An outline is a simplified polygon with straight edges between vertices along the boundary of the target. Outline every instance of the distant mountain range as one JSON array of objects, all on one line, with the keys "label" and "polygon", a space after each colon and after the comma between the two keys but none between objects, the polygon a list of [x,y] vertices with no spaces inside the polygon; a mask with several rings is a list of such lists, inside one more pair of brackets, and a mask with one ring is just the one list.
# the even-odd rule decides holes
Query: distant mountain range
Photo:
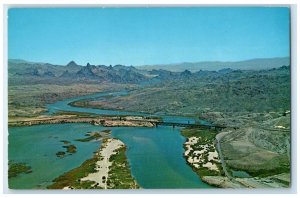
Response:
[{"label": "distant mountain range", "polygon": [[192,72],[196,72],[200,70],[215,71],[226,68],[230,68],[236,70],[240,69],[241,70],[261,70],[266,69],[277,68],[285,65],[286,66],[290,65],[290,58],[288,57],[281,57],[279,58],[270,58],[254,59],[242,61],[232,62],[209,61],[201,62],[196,62],[192,63],[188,62],[171,64],[165,64],[151,65],[139,66],[136,68],[140,69],[151,70],[155,69],[157,70],[161,69],[176,72],[181,72],[185,70],[188,70]]},{"label": "distant mountain range", "polygon": [[71,61],[66,65],[55,65],[47,63],[38,63],[15,59],[10,59],[8,62],[8,66],[9,84],[34,84],[38,83],[53,84],[89,83],[99,83],[104,82],[137,84],[142,83],[153,83],[168,80],[194,79],[208,77],[216,77],[230,73],[239,73],[246,70],[267,70],[273,68],[278,68],[284,66],[289,66],[289,58],[275,58],[271,59],[256,59],[238,62],[209,62],[187,63],[164,65],[158,65],[138,67],[119,65],[112,66],[98,65],[92,65],[88,63],[86,66],[79,65],[75,62]]},{"label": "distant mountain range", "polygon": [[88,63],[85,67],[77,64],[73,61],[70,61],[66,66],[58,65],[54,65],[47,63],[37,63],[14,59],[10,59],[8,62],[9,83],[13,84],[28,83],[30,84],[35,83],[47,83],[64,84],[68,84],[76,82],[87,83],[102,82],[125,83],[138,83],[144,81],[148,79],[142,72],[133,67],[126,66],[120,65],[111,66],[99,65],[92,65]]}]

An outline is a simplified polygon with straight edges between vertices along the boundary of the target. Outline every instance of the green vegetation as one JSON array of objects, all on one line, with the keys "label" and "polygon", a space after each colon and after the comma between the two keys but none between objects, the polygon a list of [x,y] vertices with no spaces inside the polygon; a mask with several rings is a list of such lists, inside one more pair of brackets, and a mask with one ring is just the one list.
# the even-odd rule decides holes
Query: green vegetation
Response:
[{"label": "green vegetation", "polygon": [[[186,128],[182,130],[181,129],[181,133],[184,137],[189,138],[197,138],[197,143],[189,145],[185,145],[185,150],[187,151],[188,150],[188,146],[190,146],[191,150],[187,155],[185,155],[187,162],[197,174],[199,177],[208,176],[219,176],[223,174],[223,171],[220,163],[218,159],[210,159],[209,161],[209,153],[212,152],[216,152],[216,149],[214,145],[215,137],[217,133],[215,130],[206,129],[192,128]],[[212,164],[216,165],[218,171],[216,170],[210,169],[207,167],[203,167],[209,162]],[[195,165],[194,164],[189,162],[188,159],[191,158],[199,158],[200,162]],[[193,152],[198,152],[200,151],[204,151],[202,154],[198,155]]]},{"label": "green vegetation", "polygon": [[91,140],[96,140],[102,137],[100,133],[96,132],[91,132],[93,133],[89,132],[85,135],[89,136],[87,138],[77,139],[75,141],[86,142],[93,141]]},{"label": "green vegetation", "polygon": [[65,144],[70,144],[70,142],[66,140],[62,140],[59,142],[63,142]]},{"label": "green vegetation", "polygon": [[198,142],[199,145],[202,144],[214,143],[213,142],[217,133],[217,131],[208,129],[190,128],[185,128],[181,130],[181,134],[185,137],[187,138],[192,137],[200,137],[199,141]]},{"label": "green vegetation", "polygon": [[85,142],[89,142],[93,140],[97,140],[101,138],[103,138],[107,136],[111,133],[111,130],[103,130],[100,132],[88,132],[84,135],[88,137],[84,138],[74,140],[76,141]]},{"label": "green vegetation", "polygon": [[26,165],[26,163],[16,163],[12,161],[9,161],[8,167],[9,166],[8,174],[8,178],[16,177],[21,174],[24,173],[26,173],[27,174],[32,172],[32,170],[30,166]]},{"label": "green vegetation", "polygon": [[70,144],[71,142],[69,141],[63,140],[59,141],[61,142],[65,145],[63,146],[62,147],[66,149],[65,153],[64,151],[60,151],[56,153],[56,156],[60,158],[62,158],[66,156],[66,153],[72,154],[76,153],[77,149],[78,148],[74,145]]},{"label": "green vegetation", "polygon": [[[227,161],[226,161],[229,167],[230,168],[234,170],[241,170],[246,172],[250,174],[251,176],[256,177],[261,177],[261,178],[275,175],[283,173],[290,173],[290,164],[289,160],[287,156],[282,154],[277,154],[271,157],[266,157],[266,159],[264,159],[257,157],[253,158],[253,156],[241,157],[240,160],[234,160],[232,161],[228,159]],[[252,152],[256,152],[258,151],[254,151]]]},{"label": "green vegetation", "polygon": [[56,153],[56,156],[60,158],[64,157],[66,153],[62,151],[60,151]]},{"label": "green vegetation", "polygon": [[89,101],[88,99],[83,99],[85,100],[79,100],[69,103],[70,106],[81,107],[86,107],[88,105]]},{"label": "green vegetation", "polygon": [[98,187],[94,186],[95,182],[87,181],[81,181],[80,179],[87,176],[90,172],[91,173],[95,172],[97,157],[95,156],[91,159],[89,159],[82,163],[79,167],[75,168],[53,180],[53,184],[50,185],[46,188],[51,189],[61,189],[69,186],[76,189],[85,189],[100,188]]},{"label": "green vegetation", "polygon": [[111,132],[112,131],[107,129],[105,130],[100,131],[103,133],[110,134]]},{"label": "green vegetation", "polygon": [[[85,161],[80,166],[69,171],[65,173],[57,178],[53,180],[53,184],[50,185],[46,188],[51,189],[61,189],[65,187],[68,187],[72,189],[98,189],[100,188],[96,182],[90,181],[81,181],[81,179],[87,176],[91,173],[96,172],[96,165],[98,160],[104,160],[96,153],[92,158]],[[138,186],[135,182],[134,178],[131,175],[131,173],[127,159],[125,154],[126,148],[125,146],[116,150],[116,154],[111,155],[109,161],[112,161],[112,165],[109,168],[108,178],[107,182],[108,188],[115,189],[127,189],[138,188]],[[104,139],[102,145],[105,145],[107,139]]]},{"label": "green vegetation", "polygon": [[131,174],[130,168],[125,154],[126,148],[127,147],[122,147],[117,150],[116,149],[116,154],[110,157],[110,161],[112,161],[112,164],[109,171],[109,175],[107,183],[109,187],[109,188],[118,189],[133,189],[138,188],[138,186],[135,181]]},{"label": "green vegetation", "polygon": [[63,146],[63,148],[66,148],[68,153],[72,154],[75,153],[76,153],[76,149],[77,149],[75,145],[65,145],[67,146]]},{"label": "green vegetation", "polygon": [[[227,132],[220,141],[221,149],[228,169],[244,171],[250,174],[251,176],[263,178],[283,173],[290,173],[290,131],[289,133],[290,125],[290,116],[273,112],[268,114],[264,114],[263,119],[259,119],[254,115],[248,117],[248,122],[245,122],[240,128],[235,130],[225,129],[224,132]],[[240,120],[238,116],[234,119]],[[275,128],[279,126],[284,128]]]}]

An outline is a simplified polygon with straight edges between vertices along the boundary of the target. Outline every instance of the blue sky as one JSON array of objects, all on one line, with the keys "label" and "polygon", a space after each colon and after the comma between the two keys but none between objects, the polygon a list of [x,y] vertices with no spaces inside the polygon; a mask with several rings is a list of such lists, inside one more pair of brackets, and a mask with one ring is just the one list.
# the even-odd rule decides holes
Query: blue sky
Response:
[{"label": "blue sky", "polygon": [[280,7],[249,7],[221,7],[213,8],[207,7],[195,8],[51,8],[10,8],[8,14],[8,57],[32,61],[45,62],[65,65],[71,60],[83,65],[87,63],[113,65],[117,64],[132,65],[161,64],[184,62],[211,61],[235,61],[258,58],[284,57],[289,55],[290,44],[289,17],[289,8]]}]

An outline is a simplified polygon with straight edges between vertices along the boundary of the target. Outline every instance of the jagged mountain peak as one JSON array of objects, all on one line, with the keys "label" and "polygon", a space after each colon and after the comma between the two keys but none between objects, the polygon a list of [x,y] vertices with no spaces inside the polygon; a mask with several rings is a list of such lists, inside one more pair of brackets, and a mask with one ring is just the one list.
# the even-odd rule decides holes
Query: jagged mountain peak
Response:
[{"label": "jagged mountain peak", "polygon": [[74,66],[78,66],[75,61],[74,62],[73,60],[69,62],[66,66],[70,67]]},{"label": "jagged mountain peak", "polygon": [[181,75],[189,76],[192,75],[192,72],[186,69],[186,71],[185,69],[182,73],[181,71]]}]

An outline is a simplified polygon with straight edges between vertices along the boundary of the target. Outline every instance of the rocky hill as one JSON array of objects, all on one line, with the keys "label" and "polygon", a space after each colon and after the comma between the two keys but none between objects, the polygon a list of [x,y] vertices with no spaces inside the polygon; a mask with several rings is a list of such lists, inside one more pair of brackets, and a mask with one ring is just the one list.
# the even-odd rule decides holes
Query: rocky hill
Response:
[{"label": "rocky hill", "polygon": [[276,111],[283,112],[290,109],[291,100],[290,66],[283,66],[282,67],[268,70],[253,71],[235,70],[209,71],[201,71],[193,73],[187,71],[183,72],[173,72],[162,70],[154,70],[150,72],[154,77],[148,80],[150,83],[130,92],[130,95],[121,97],[107,101],[91,101],[84,104],[94,108],[119,109],[136,112],[145,112],[155,114],[165,113],[168,114],[181,115],[192,114],[190,115],[201,114],[207,111],[232,112],[265,112]]},{"label": "rocky hill", "polygon": [[97,65],[92,65],[88,63],[85,67],[77,64],[73,61],[70,61],[66,66],[58,65],[54,65],[47,63],[35,63],[19,60],[9,60],[8,65],[9,83],[10,85],[27,84],[70,84],[79,82],[82,83],[99,83],[103,82],[122,83],[140,83],[149,79],[144,75],[137,69],[133,67],[129,67],[120,65],[113,66]]},{"label": "rocky hill", "polygon": [[79,82],[84,83],[99,83],[103,82],[122,83],[136,84],[145,83],[154,83],[172,80],[182,80],[186,79],[191,80],[202,78],[205,79],[218,78],[227,75],[241,76],[249,70],[255,73],[278,68],[282,66],[289,66],[289,58],[276,58],[272,59],[256,59],[247,61],[233,62],[206,62],[156,66],[142,67],[138,67],[119,65],[112,66],[98,65],[92,65],[88,63],[86,66],[78,65],[74,60],[65,65],[55,65],[47,63],[38,63],[15,59],[9,59],[8,64],[9,84],[15,85],[20,84],[70,84]]}]

